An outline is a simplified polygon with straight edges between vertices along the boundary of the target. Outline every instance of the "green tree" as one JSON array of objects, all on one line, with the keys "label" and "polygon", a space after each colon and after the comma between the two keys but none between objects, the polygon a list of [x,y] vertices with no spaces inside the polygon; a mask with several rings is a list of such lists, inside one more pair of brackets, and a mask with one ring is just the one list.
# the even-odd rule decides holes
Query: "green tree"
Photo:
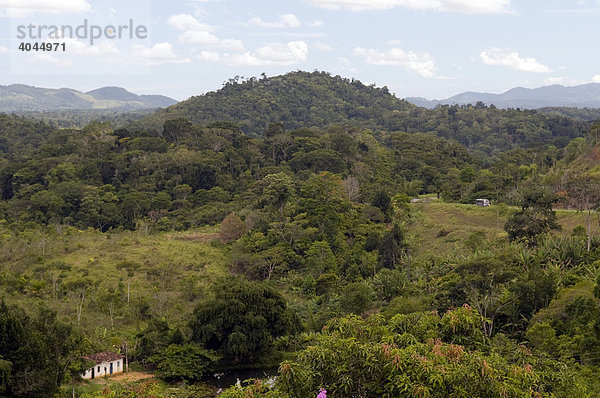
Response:
[{"label": "green tree", "polygon": [[234,213],[230,213],[221,223],[219,235],[220,240],[225,243],[230,243],[235,241],[246,233],[246,226],[244,222]]},{"label": "green tree", "polygon": [[391,217],[393,208],[392,209],[392,204],[390,196],[387,192],[382,190],[378,190],[375,194],[374,199],[373,197],[372,205],[379,208],[383,213],[388,221]]},{"label": "green tree", "polygon": [[361,314],[371,308],[374,294],[370,287],[364,283],[360,282],[355,282],[347,285],[341,293],[340,299],[341,307],[346,313]]},{"label": "green tree", "polygon": [[[473,310],[463,308],[447,312],[441,317],[427,313],[416,313],[408,315],[397,315],[387,322],[380,316],[372,316],[365,320],[356,316],[333,320],[319,333],[311,337],[309,346],[299,352],[295,360],[281,363],[274,385],[256,382],[245,388],[233,387],[223,394],[223,398],[262,397],[314,397],[324,388],[328,397],[384,397],[388,396],[445,398],[454,396],[467,397],[492,397],[499,396],[526,397],[550,395],[563,396],[593,396],[596,383],[592,377],[581,376],[577,365],[563,367],[560,362],[532,355],[514,341],[505,338],[499,345],[489,345],[480,351],[481,344],[461,344],[457,336],[465,337],[463,341],[482,341],[480,314]],[[509,354],[505,357],[496,353],[501,350]]]},{"label": "green tree", "polygon": [[288,309],[285,301],[281,295],[270,288],[258,283],[247,281],[241,278],[230,277],[218,281],[212,288],[213,298],[202,303],[195,308],[189,325],[192,331],[192,341],[203,345],[208,349],[217,351],[225,358],[231,361],[237,362],[243,359],[254,358],[258,355],[270,349],[274,338],[295,332],[299,327],[298,321],[294,314]]},{"label": "green tree", "polygon": [[192,123],[188,120],[184,118],[174,119],[168,120],[164,123],[162,133],[163,137],[169,142],[175,143],[177,145],[190,131],[193,127]]},{"label": "green tree", "polygon": [[31,196],[30,200],[33,210],[41,213],[40,216],[43,221],[56,220],[60,215],[65,205],[64,200],[56,193],[52,191],[40,191]]},{"label": "green tree", "polygon": [[287,173],[278,173],[276,174],[269,174],[257,183],[258,189],[262,191],[259,201],[261,206],[271,206],[278,210],[280,219],[284,217],[284,212],[287,205],[294,195],[295,191],[292,178]]},{"label": "green tree", "polygon": [[207,350],[198,345],[194,344],[177,345],[173,344],[160,350],[155,354],[148,358],[148,361],[156,366],[156,372],[158,376],[169,381],[182,380],[194,382],[201,380],[203,376],[219,358],[215,353]]},{"label": "green tree", "polygon": [[282,242],[280,242],[275,245],[264,250],[254,254],[252,260],[252,275],[269,280],[276,274],[281,274],[288,269],[290,264],[294,262],[295,253],[289,245]]},{"label": "green tree", "polygon": [[[406,254],[407,245],[404,239],[404,232],[398,224],[394,224],[391,230],[387,231],[383,236],[380,248],[379,247],[380,263],[381,267],[391,269],[396,269]],[[410,279],[410,269],[407,267],[407,274]]]},{"label": "green tree", "polygon": [[19,311],[19,318],[2,301],[0,309],[0,389],[6,397],[53,397],[60,387],[73,373],[77,374],[84,369],[80,357],[84,354],[84,350],[89,349],[81,335],[74,331],[72,327],[57,320],[55,313],[47,311],[41,313],[38,319],[32,320]]},{"label": "green tree", "polygon": [[561,228],[557,220],[556,213],[552,210],[552,205],[557,199],[554,195],[546,193],[543,189],[535,188],[526,192],[522,200],[522,206],[521,210],[513,214],[508,220],[504,227],[508,235],[510,241],[521,241],[526,243],[531,246],[537,245],[540,236],[554,230],[560,230]]},{"label": "green tree", "polygon": [[319,229],[327,237],[330,244],[334,243],[335,238],[339,232],[343,224],[347,221],[350,205],[348,198],[340,177],[331,173],[325,172],[324,173],[311,175],[301,188],[301,195],[300,204],[302,208],[301,211],[306,213],[309,226],[313,226]]},{"label": "green tree", "polygon": [[324,273],[336,273],[337,269],[337,260],[327,241],[315,241],[310,246],[306,252],[305,257],[306,267],[313,277],[317,278]]}]

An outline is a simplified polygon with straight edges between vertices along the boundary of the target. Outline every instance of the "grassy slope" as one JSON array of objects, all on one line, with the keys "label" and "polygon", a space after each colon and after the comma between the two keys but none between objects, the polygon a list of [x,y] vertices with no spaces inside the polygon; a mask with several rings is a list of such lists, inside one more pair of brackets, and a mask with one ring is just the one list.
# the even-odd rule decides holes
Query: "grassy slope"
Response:
[{"label": "grassy slope", "polygon": [[[56,261],[62,261],[72,268],[63,272],[61,286],[66,286],[69,282],[85,278],[98,285],[97,291],[122,288],[125,293],[128,278],[131,283],[131,302],[144,301],[149,304],[151,313],[177,320],[194,307],[197,298],[201,297],[214,279],[227,273],[227,255],[223,248],[210,242],[217,232],[213,227],[197,231],[146,235],[129,231],[112,234],[102,234],[93,230],[84,231],[70,230],[57,235],[33,234],[27,237],[11,238],[6,234],[0,233],[0,278],[4,269],[24,279],[35,279],[45,281],[43,287],[34,292],[30,286],[25,288],[26,294],[21,295],[0,293],[8,303],[15,303],[33,310],[40,305],[46,305],[57,310],[62,317],[75,323],[78,298],[69,291],[60,299],[53,299],[53,288],[50,275],[43,270]],[[85,297],[81,326],[90,331],[100,328],[110,328],[108,312],[96,293]],[[123,308],[121,313],[115,315],[115,328],[121,332],[126,328],[135,326]],[[129,278],[125,270],[118,270],[115,266],[124,261],[132,261],[140,264],[140,268]],[[193,288],[196,298],[190,300],[181,293],[186,279]]]},{"label": "grassy slope", "polygon": [[[507,218],[497,206],[481,207],[473,205],[450,204],[433,201],[432,202],[412,204],[413,209],[417,209],[423,213],[422,222],[417,225],[414,233],[418,247],[416,254],[418,258],[424,258],[432,255],[441,255],[449,251],[464,251],[464,244],[471,235],[477,232],[482,232],[487,240],[492,241],[499,239],[507,239],[503,227]],[[557,216],[563,229],[556,234],[569,236],[575,227],[584,223],[583,215],[575,211],[563,210],[557,210]],[[516,208],[511,208],[507,210],[515,212]]]},{"label": "grassy slope", "polygon": [[[65,318],[75,322],[77,299],[70,291],[59,300],[53,298],[52,278],[46,271],[49,265],[57,261],[64,261],[71,269],[64,272],[59,286],[66,286],[69,282],[85,278],[98,285],[98,291],[121,288],[125,293],[128,280],[130,284],[131,302],[145,301],[153,314],[179,320],[206,294],[207,288],[218,277],[229,273],[227,249],[220,244],[212,243],[218,228],[213,227],[195,231],[160,233],[149,235],[136,232],[105,234],[90,230],[84,231],[71,230],[60,234],[34,234],[12,238],[0,230],[0,278],[4,269],[26,280],[41,280],[44,284],[36,290],[28,285],[25,294],[0,294],[10,303],[18,303],[32,310],[44,303],[55,309]],[[498,214],[497,207],[482,208],[474,205],[449,204],[434,201],[410,205],[421,212],[420,221],[410,229],[416,259],[425,259],[432,255],[443,255],[450,252],[464,252],[466,243],[471,235],[482,232],[487,242],[507,239],[503,227],[507,215]],[[98,327],[110,328],[108,313],[97,294],[86,296],[81,324],[85,329],[92,330]],[[575,226],[583,224],[583,215],[574,211],[558,211],[559,221],[563,228],[558,234],[569,235]],[[141,265],[132,277],[127,277],[127,271],[115,268],[122,261],[131,261]],[[115,317],[115,327],[133,327],[133,322],[123,313]]]}]

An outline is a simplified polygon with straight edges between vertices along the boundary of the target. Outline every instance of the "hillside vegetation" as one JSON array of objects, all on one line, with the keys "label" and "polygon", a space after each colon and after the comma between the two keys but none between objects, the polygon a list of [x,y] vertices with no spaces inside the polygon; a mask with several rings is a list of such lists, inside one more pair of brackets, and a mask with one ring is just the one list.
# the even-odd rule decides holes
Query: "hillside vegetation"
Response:
[{"label": "hillside vegetation", "polygon": [[332,124],[352,123],[368,127],[380,127],[383,121],[396,115],[417,108],[412,105],[395,97],[385,88],[378,88],[373,85],[367,86],[356,80],[350,80],[320,72],[294,72],[282,76],[255,78],[244,80],[237,78],[225,82],[222,89],[199,96],[195,96],[174,106],[159,111],[144,121],[146,126],[160,127],[167,120],[177,118],[186,118],[196,124],[204,125],[219,121],[229,121],[237,123],[245,133],[262,135],[270,123],[282,122],[288,129],[296,129],[302,127],[326,127]]},{"label": "hillside vegetation", "polygon": [[455,140],[484,157],[515,148],[539,148],[552,145],[559,148],[563,147],[573,138],[583,136],[588,124],[555,114],[545,115],[532,110],[503,110],[481,104],[460,106],[441,106],[431,110],[417,107],[392,95],[386,87],[378,88],[373,85],[367,86],[358,81],[331,75],[325,72],[294,72],[285,75],[267,78],[233,79],[225,83],[222,89],[191,98],[173,106],[160,110],[132,126],[154,129],[160,131],[165,121],[177,118],[183,118],[195,124],[204,125],[220,121],[234,122],[244,133],[256,136],[265,134],[270,123],[283,123],[284,127],[291,130],[310,127],[326,128],[333,124],[351,125],[386,132],[400,131],[412,133],[421,132]]},{"label": "hillside vegetation", "polygon": [[[316,87],[311,92],[342,123],[313,127],[301,114],[295,127],[264,117],[265,128],[258,135],[227,119],[199,124],[183,114],[161,121],[160,129],[116,128],[108,123],[93,123],[81,129],[62,129],[14,115],[0,116],[0,394],[12,397],[68,397],[154,398],[166,393],[183,397],[211,397],[216,389],[205,386],[207,375],[279,367],[277,380],[252,382],[229,388],[224,397],[314,397],[324,388],[329,397],[432,396],[593,397],[597,396],[600,343],[600,274],[598,128],[560,117],[547,117],[536,113],[481,107],[440,107],[428,112],[397,101],[383,90],[319,73],[297,73],[274,79],[273,87],[298,79]],[[105,388],[79,380],[86,354],[108,350],[126,353],[136,367],[162,380],[110,385]],[[257,100],[249,95],[271,79],[230,84],[217,94],[249,111]],[[376,100],[362,119],[334,110],[340,104],[333,89],[348,89],[346,99]],[[392,112],[406,129],[362,126]],[[476,198],[490,198],[491,208],[475,207]],[[227,109],[214,103],[209,107],[220,118]],[[278,102],[288,97],[279,89]]]}]

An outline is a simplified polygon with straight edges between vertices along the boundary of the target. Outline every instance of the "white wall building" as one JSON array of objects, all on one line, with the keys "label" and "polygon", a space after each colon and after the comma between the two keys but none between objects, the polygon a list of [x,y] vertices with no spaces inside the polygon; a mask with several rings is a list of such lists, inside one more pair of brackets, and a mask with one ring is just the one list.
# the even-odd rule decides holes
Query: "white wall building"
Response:
[{"label": "white wall building", "polygon": [[83,357],[86,359],[95,363],[93,367],[86,370],[82,375],[82,379],[93,379],[101,377],[108,376],[115,374],[122,373],[125,365],[124,362],[124,356],[122,355],[111,352],[102,352]]}]

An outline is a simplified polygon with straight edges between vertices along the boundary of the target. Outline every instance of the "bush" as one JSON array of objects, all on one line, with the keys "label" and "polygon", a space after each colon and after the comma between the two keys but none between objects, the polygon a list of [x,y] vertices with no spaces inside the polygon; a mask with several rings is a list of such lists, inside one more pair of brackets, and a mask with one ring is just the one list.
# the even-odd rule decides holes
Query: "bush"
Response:
[{"label": "bush", "polygon": [[233,213],[231,213],[222,221],[219,235],[220,239],[223,243],[230,243],[238,239],[245,234],[246,230],[246,225],[238,216]]},{"label": "bush", "polygon": [[156,373],[162,378],[169,380],[177,380],[196,381],[201,379],[203,375],[219,358],[213,351],[206,350],[199,345],[191,344],[180,345],[172,344],[147,359],[156,366]]}]

